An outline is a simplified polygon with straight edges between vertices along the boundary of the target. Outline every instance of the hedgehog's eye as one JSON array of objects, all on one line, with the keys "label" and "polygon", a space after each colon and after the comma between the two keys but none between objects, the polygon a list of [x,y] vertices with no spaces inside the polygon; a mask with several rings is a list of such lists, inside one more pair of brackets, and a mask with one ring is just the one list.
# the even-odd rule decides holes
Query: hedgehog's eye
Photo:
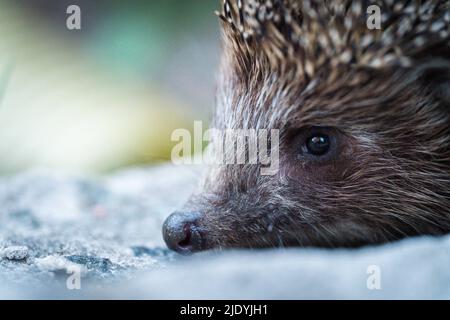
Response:
[{"label": "hedgehog's eye", "polygon": [[312,126],[293,130],[284,135],[283,140],[284,144],[283,149],[291,152],[286,152],[284,156],[288,165],[286,171],[287,176],[295,179],[309,177],[316,179],[336,179],[335,174],[341,174],[340,170],[348,163],[342,160],[347,154],[351,156],[351,149],[346,149],[349,144],[348,136],[338,128],[325,126]]},{"label": "hedgehog's eye", "polygon": [[321,156],[326,154],[330,149],[330,140],[328,136],[323,134],[315,134],[306,140],[306,151],[310,154],[314,155],[315,156]]},{"label": "hedgehog's eye", "polygon": [[293,131],[294,138],[293,143],[296,153],[298,159],[309,161],[318,161],[321,163],[327,162],[336,158],[339,152],[339,135],[336,129],[329,127],[324,127],[314,126],[316,127],[303,128],[299,130]]}]

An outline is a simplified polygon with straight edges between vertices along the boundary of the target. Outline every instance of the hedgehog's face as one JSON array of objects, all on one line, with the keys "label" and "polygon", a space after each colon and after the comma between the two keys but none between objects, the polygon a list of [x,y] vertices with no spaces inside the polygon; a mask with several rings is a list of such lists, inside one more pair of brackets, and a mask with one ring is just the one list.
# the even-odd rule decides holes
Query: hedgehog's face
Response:
[{"label": "hedgehog's face", "polygon": [[[296,29],[288,27],[281,17],[279,23],[274,26],[274,19],[267,22],[266,32],[278,30],[260,43],[258,39],[245,40],[237,27],[225,27],[224,55],[220,77],[217,105],[213,126],[220,130],[231,129],[280,130],[276,141],[279,152],[277,171],[270,175],[261,175],[261,165],[257,163],[216,165],[209,168],[201,191],[191,199],[184,209],[168,218],[164,226],[164,236],[168,246],[183,253],[218,247],[349,246],[383,242],[418,234],[439,234],[450,231],[450,95],[450,63],[444,59],[424,59],[413,68],[399,65],[373,68],[332,59],[305,60],[306,55],[320,51],[320,43],[314,43],[316,49],[303,51],[286,44],[287,50],[277,51],[282,37],[290,37]],[[224,2],[236,6],[226,9],[225,23],[235,23],[244,16],[232,12],[240,10],[234,0]],[[298,27],[308,30],[315,22],[305,12]],[[221,150],[222,139],[213,139],[210,146],[214,150]],[[443,41],[442,53],[448,50]],[[272,35],[273,42],[267,40]]]},{"label": "hedgehog's face", "polygon": [[207,178],[203,187],[204,192],[193,198],[185,211],[190,218],[192,212],[197,212],[193,226],[194,232],[200,232],[203,242],[200,248],[223,247],[257,247],[355,245],[363,242],[362,238],[346,238],[341,230],[351,231],[362,227],[357,225],[358,219],[350,219],[350,215],[338,214],[344,210],[345,202],[340,205],[339,198],[343,201],[356,201],[360,194],[355,192],[356,187],[346,196],[343,192],[343,182],[357,170],[358,164],[354,154],[358,147],[354,138],[334,127],[312,126],[314,127],[281,129],[279,169],[274,175],[262,176],[259,165],[230,165],[211,168],[207,174]]},{"label": "hedgehog's face", "polygon": [[[247,90],[229,83],[222,86],[214,124],[218,128],[267,128],[280,130],[278,171],[271,175],[262,175],[259,164],[214,165],[208,170],[201,192],[194,196],[185,208],[168,219],[165,225],[165,238],[170,247],[182,253],[218,247],[351,246],[383,242],[423,233],[436,234],[449,230],[448,209],[450,202],[450,169],[449,165],[450,119],[444,105],[425,92],[421,86],[411,82],[408,86],[398,86],[398,81],[406,81],[409,75],[380,74],[380,79],[373,78],[373,84],[348,89],[346,76],[340,84],[333,84],[334,95],[328,95],[325,88],[292,109],[296,93],[280,98],[282,94],[275,94],[277,101],[261,99],[268,92],[263,90]],[[266,86],[273,93],[281,89],[276,85],[280,80]],[[223,141],[212,141],[210,148],[214,148]],[[363,74],[351,74],[349,78],[363,78]],[[259,105],[253,105],[252,101],[264,101]]]}]

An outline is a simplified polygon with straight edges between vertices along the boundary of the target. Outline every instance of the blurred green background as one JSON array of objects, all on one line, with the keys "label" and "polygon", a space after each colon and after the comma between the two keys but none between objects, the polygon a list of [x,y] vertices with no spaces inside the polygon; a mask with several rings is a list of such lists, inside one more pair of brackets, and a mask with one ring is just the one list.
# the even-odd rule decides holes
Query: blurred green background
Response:
[{"label": "blurred green background", "polygon": [[[192,128],[194,120],[209,120],[214,100],[214,76],[218,62],[219,42],[218,23],[214,13],[219,1],[205,0],[100,1],[96,0],[0,0],[0,174],[11,173],[34,167],[47,167],[77,172],[102,173],[132,165],[141,165],[170,160],[170,152],[174,143],[170,141],[171,132],[177,128]],[[81,30],[68,30],[66,26],[67,6],[77,4],[81,9]]]}]

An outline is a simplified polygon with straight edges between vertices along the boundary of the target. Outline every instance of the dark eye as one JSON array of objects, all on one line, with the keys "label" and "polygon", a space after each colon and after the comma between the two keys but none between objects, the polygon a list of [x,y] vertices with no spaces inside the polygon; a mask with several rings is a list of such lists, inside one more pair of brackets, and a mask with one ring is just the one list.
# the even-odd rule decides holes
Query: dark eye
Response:
[{"label": "dark eye", "polygon": [[326,135],[320,134],[316,134],[306,140],[306,148],[308,153],[317,156],[321,156],[326,154],[330,149],[330,140],[328,136]]}]

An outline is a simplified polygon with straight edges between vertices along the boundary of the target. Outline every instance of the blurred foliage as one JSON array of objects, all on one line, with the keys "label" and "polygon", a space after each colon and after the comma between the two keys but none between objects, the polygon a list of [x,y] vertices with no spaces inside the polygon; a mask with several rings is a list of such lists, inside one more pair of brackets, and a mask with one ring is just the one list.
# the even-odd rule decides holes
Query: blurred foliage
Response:
[{"label": "blurred foliage", "polygon": [[213,80],[217,60],[218,24],[213,12],[216,7],[215,1],[205,0],[100,1],[86,0],[75,1],[82,9],[82,30],[72,31],[66,28],[66,8],[74,1],[64,0],[0,0],[0,174],[40,166],[87,172],[103,172],[125,166],[168,160],[173,143],[169,140],[173,130],[181,127],[191,129],[194,119],[207,120],[213,101]]},{"label": "blurred foliage", "polygon": [[[211,28],[211,20],[216,19],[213,15],[214,1],[195,1],[165,0],[163,1],[142,1],[137,5],[123,7],[123,1],[113,1],[109,6],[110,15],[106,16],[100,28],[96,29],[96,34],[91,36],[91,41],[89,45],[93,46],[99,56],[108,58],[103,62],[126,69],[139,71],[141,66],[147,63],[148,71],[159,71],[163,65],[159,62],[165,61],[167,53],[176,48],[189,31],[193,37],[197,35],[202,36],[202,32]],[[124,56],[130,57],[125,61],[121,60]]]}]

